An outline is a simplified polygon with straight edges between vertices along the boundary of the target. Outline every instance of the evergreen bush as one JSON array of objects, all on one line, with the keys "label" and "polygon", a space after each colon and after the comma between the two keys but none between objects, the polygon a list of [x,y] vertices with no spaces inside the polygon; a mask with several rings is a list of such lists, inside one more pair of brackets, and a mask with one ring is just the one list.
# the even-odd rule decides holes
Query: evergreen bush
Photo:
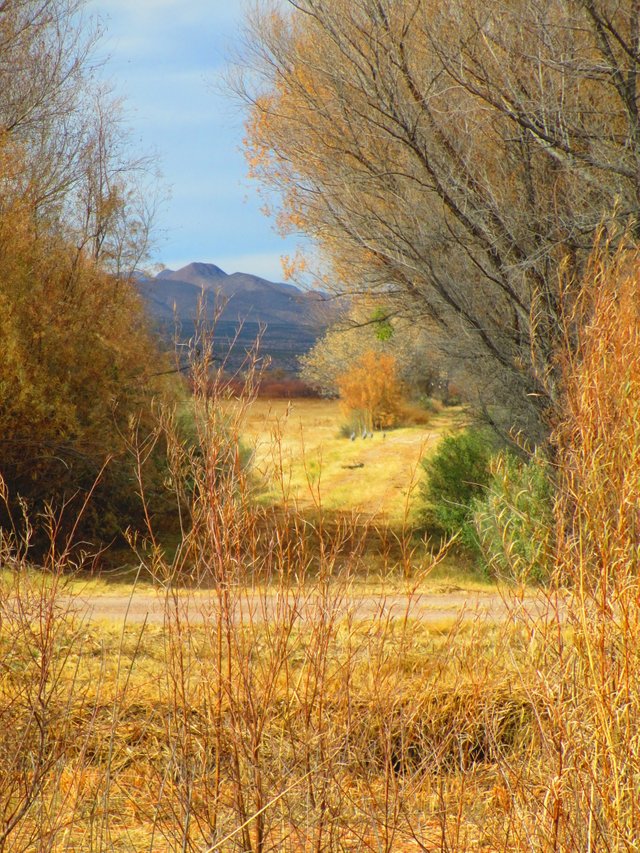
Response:
[{"label": "evergreen bush", "polygon": [[491,461],[491,479],[483,495],[472,502],[473,524],[483,559],[490,574],[527,583],[542,583],[548,578],[551,570],[553,538],[553,487],[548,472],[548,466],[543,458],[536,453],[527,464],[510,453],[502,452]]},{"label": "evergreen bush", "polygon": [[449,537],[457,535],[462,544],[472,549],[477,549],[477,539],[471,519],[472,503],[482,496],[491,478],[490,461],[497,448],[497,439],[489,429],[468,428],[460,432],[444,437],[432,454],[423,460],[424,477],[420,490],[423,503],[421,515],[423,524],[426,528]]}]

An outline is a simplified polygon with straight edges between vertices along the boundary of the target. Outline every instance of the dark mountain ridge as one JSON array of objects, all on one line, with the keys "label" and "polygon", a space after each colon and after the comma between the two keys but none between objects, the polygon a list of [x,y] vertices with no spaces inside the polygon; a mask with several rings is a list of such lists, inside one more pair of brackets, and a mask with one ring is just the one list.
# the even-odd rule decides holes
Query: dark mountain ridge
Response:
[{"label": "dark mountain ridge", "polygon": [[200,303],[208,320],[219,312],[216,328],[217,350],[224,350],[235,338],[237,353],[232,362],[242,358],[261,333],[260,354],[269,356],[274,366],[292,370],[297,369],[297,358],[311,347],[330,322],[326,294],[317,291],[305,292],[292,285],[268,280],[250,274],[238,272],[228,274],[214,264],[193,262],[178,270],[164,269],[156,277],[139,279],[138,288],[161,332],[173,336],[177,322],[180,338],[187,339],[193,335]]}]

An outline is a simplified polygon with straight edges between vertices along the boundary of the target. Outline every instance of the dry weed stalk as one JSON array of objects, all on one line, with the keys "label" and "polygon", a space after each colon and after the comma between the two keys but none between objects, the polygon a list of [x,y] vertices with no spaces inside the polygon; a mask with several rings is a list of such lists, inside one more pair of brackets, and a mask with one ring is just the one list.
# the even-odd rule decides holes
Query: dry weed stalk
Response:
[{"label": "dry weed stalk", "polygon": [[[472,658],[476,652],[486,657],[487,627],[479,620],[469,629],[459,620],[442,643],[427,641],[434,654],[426,660],[414,650],[430,635],[413,617],[421,580],[415,576],[415,551],[406,522],[395,543],[407,592],[401,609],[383,593],[368,617],[357,614],[351,583],[363,572],[370,529],[356,519],[327,519],[317,478],[308,477],[315,512],[303,518],[288,499],[280,436],[274,436],[274,456],[284,504],[276,511],[253,501],[251,476],[243,465],[240,440],[244,418],[255,393],[256,362],[249,358],[244,394],[231,398],[222,371],[193,370],[197,442],[191,448],[180,439],[171,416],[164,421],[173,484],[183,520],[181,541],[171,556],[164,551],[150,528],[148,566],[165,592],[165,680],[161,689],[168,711],[165,722],[165,753],[149,780],[148,797],[156,799],[152,851],[161,837],[170,850],[192,851],[383,851],[469,848],[482,832],[467,826],[466,807],[493,764],[517,746],[527,714],[507,690],[496,687],[505,674],[488,660],[479,669]],[[185,580],[198,589],[198,597],[183,594]]]},{"label": "dry weed stalk", "polygon": [[[87,653],[85,627],[78,616],[68,584],[85,558],[73,546],[74,529],[61,543],[62,515],[66,507],[56,514],[48,508],[39,520],[50,545],[42,557],[44,570],[38,573],[29,562],[34,531],[25,506],[22,519],[12,520],[5,486],[0,477],[0,493],[9,523],[0,533],[0,851],[52,851],[75,849],[71,840],[77,836],[76,826],[83,825],[86,848],[96,852],[108,849],[109,761],[97,769],[92,758],[97,739],[116,740],[118,725],[115,717],[99,720],[103,706],[104,669],[97,678],[88,678],[81,661]],[[123,705],[124,691],[120,692],[116,708]],[[87,827],[86,812],[93,814]]]},{"label": "dry weed stalk", "polygon": [[555,572],[542,612],[531,615],[515,595],[511,608],[514,624],[520,623],[525,654],[519,665],[521,685],[535,714],[536,749],[503,769],[503,787],[507,808],[502,816],[495,815],[493,837],[496,848],[543,851],[635,851],[640,837],[640,666],[640,586],[638,558],[640,459],[640,255],[625,244],[616,249],[603,238],[594,251],[582,280],[562,279],[564,352],[560,353],[566,408],[554,431],[557,478]]},{"label": "dry weed stalk", "polygon": [[561,734],[565,744],[563,763],[556,785],[557,835],[567,849],[633,850],[640,837],[640,745],[636,736],[640,725],[640,587],[638,551],[640,511],[640,254],[624,245],[615,250],[603,239],[592,255],[588,269],[573,301],[565,325],[575,331],[575,344],[565,365],[566,417],[556,431],[560,472],[558,514],[559,522],[557,564],[560,579],[572,587],[566,622],[574,637],[571,651],[560,649],[559,661],[566,669]]}]

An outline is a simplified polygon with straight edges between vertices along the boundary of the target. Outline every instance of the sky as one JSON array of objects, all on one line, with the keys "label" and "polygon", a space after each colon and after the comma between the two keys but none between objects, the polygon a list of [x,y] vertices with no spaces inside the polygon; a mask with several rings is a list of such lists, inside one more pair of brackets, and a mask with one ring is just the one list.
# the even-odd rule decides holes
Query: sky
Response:
[{"label": "sky", "polygon": [[274,222],[260,211],[263,205],[254,182],[248,179],[241,145],[243,134],[243,109],[225,89],[224,71],[241,42],[241,26],[246,5],[240,0],[89,0],[88,11],[99,18],[104,32],[97,55],[106,61],[102,73],[113,85],[116,93],[125,99],[126,120],[131,129],[133,145],[143,152],[156,152],[163,183],[170,196],[157,213],[158,242],[150,261],[176,269],[192,261],[212,262],[228,273],[242,271],[273,280],[282,280],[281,255],[294,255],[297,241],[283,238],[274,230]]}]

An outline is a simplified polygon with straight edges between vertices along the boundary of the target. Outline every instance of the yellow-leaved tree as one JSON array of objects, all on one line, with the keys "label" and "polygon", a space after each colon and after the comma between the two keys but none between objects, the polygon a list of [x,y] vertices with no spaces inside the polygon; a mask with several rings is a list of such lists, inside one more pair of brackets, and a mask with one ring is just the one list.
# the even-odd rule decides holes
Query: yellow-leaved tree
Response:
[{"label": "yellow-leaved tree", "polygon": [[346,412],[358,427],[367,431],[392,427],[398,422],[402,397],[402,390],[397,371],[396,359],[391,354],[368,350],[357,360],[351,368],[338,377],[337,382],[341,401]]},{"label": "yellow-leaved tree", "polygon": [[132,283],[105,271],[89,253],[70,244],[53,228],[44,228],[28,193],[0,205],[0,336],[4,349],[0,365],[0,473],[13,498],[20,495],[37,508],[49,501],[58,506],[72,498],[76,507],[101,475],[90,516],[93,528],[110,536],[136,516],[136,499],[126,467],[125,442],[132,420],[149,423],[151,395],[150,374],[158,370],[158,355],[154,339],[146,327],[144,312]]}]

